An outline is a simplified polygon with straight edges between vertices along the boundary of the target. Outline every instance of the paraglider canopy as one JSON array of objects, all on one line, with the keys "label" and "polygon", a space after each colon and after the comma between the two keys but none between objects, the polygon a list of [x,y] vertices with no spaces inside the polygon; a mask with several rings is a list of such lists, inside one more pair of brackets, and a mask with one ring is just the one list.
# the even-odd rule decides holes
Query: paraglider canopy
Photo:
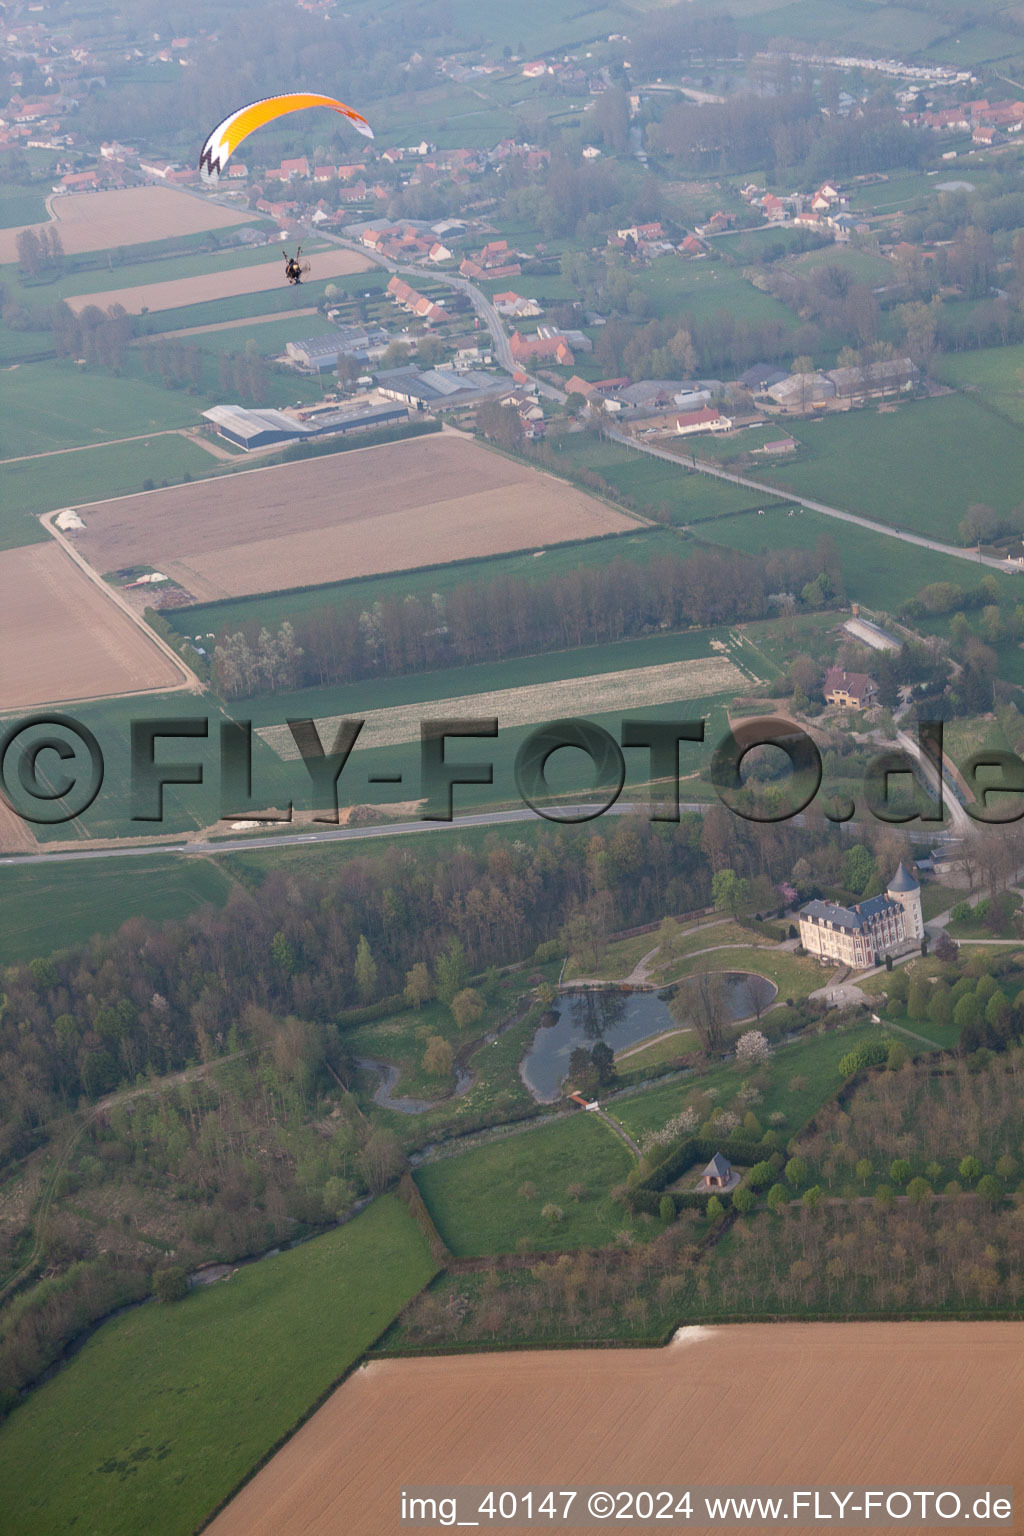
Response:
[{"label": "paraglider canopy", "polygon": [[335,98],[314,93],[289,93],[259,100],[242,107],[223,120],[206,139],[199,160],[199,169],[208,179],[216,178],[225,167],[231,155],[249,134],[288,113],[318,107],[328,108],[347,118],[361,135],[373,139],[373,133],[367,121],[361,114]]}]

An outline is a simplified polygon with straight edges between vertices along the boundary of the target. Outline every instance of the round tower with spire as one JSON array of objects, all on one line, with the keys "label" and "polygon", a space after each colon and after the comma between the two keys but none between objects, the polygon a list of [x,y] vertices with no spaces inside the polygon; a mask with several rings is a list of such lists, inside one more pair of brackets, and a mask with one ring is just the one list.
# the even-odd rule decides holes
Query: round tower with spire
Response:
[{"label": "round tower with spire", "polygon": [[886,895],[902,907],[904,914],[905,929],[907,941],[919,942],[924,934],[924,926],[919,883],[901,860],[896,872],[887,889]]}]

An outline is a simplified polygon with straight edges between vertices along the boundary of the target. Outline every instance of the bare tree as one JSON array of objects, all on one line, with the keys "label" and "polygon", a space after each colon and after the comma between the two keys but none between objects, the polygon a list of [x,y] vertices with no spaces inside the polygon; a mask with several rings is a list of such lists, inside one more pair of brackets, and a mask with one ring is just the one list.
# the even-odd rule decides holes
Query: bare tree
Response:
[{"label": "bare tree", "polygon": [[773,983],[763,976],[755,973],[748,973],[744,977],[741,987],[742,999],[757,1022],[776,996],[777,990]]},{"label": "bare tree", "polygon": [[706,1055],[721,1051],[725,1025],[728,1019],[724,982],[721,975],[712,972],[701,974],[679,988],[669,1004],[670,1011],[677,1022],[696,1031]]}]

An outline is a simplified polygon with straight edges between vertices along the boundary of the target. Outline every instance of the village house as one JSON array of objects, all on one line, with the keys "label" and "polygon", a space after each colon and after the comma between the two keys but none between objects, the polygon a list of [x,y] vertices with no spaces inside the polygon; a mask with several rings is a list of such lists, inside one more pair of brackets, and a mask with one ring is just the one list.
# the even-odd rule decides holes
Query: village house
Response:
[{"label": "village house", "polygon": [[732,430],[733,423],[731,419],[723,415],[718,409],[705,406],[698,410],[685,413],[676,417],[675,429],[676,435],[688,436],[710,432],[714,433]]},{"label": "village house", "polygon": [[540,306],[535,299],[524,297],[511,290],[494,296],[493,301],[494,306],[499,315],[516,319],[540,315],[542,311]]},{"label": "village house", "polygon": [[877,683],[867,674],[849,672],[837,666],[833,666],[826,673],[824,684],[824,696],[827,704],[852,709],[865,709],[871,707],[878,692]]},{"label": "village house", "polygon": [[811,901],[801,909],[799,916],[800,941],[806,951],[822,963],[847,965],[854,969],[863,969],[879,963],[882,956],[904,953],[919,945],[925,935],[919,883],[901,862],[885,893],[847,907],[819,900]]}]

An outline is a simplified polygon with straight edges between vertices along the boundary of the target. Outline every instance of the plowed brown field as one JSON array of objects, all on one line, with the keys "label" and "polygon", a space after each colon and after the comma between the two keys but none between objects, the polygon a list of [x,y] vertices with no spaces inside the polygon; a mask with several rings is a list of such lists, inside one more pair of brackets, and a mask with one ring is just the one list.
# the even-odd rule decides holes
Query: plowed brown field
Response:
[{"label": "plowed brown field", "polygon": [[[128,313],[139,314],[144,309],[154,312],[245,294],[269,291],[276,288],[286,289],[282,262],[275,260],[249,266],[231,268],[191,277],[155,282],[150,284],[71,297],[67,301],[76,314],[91,304],[106,308],[119,303]],[[365,271],[374,266],[373,262],[356,252],[336,249],[316,253],[314,279],[325,279]]]},{"label": "plowed brown field", "polygon": [[3,646],[0,709],[9,710],[174,686],[182,682],[182,673],[102,589],[55,543],[32,545],[0,552],[0,612],[3,616]]},{"label": "plowed brown field", "polygon": [[[61,196],[52,200],[56,227],[67,255],[147,242],[238,225],[259,216],[242,209],[231,211],[175,188],[160,186],[140,187]],[[0,230],[0,263],[17,261],[16,241],[23,228],[44,229],[47,223]]]},{"label": "plowed brown field", "polygon": [[[212,1536],[389,1536],[400,1531],[400,1489],[433,1485],[589,1487],[759,1486],[928,1489],[1021,1483],[1024,1465],[1024,1325],[954,1323],[758,1325],[687,1329],[668,1349],[484,1355],[373,1363],[345,1383],[208,1528]],[[654,1523],[606,1521],[595,1527],[620,1536],[662,1528]],[[698,1536],[725,1529],[695,1520],[679,1528]],[[792,1521],[780,1529],[834,1533],[837,1524],[798,1525]],[[921,1536],[927,1527],[903,1523],[874,1528]]]},{"label": "plowed brown field", "polygon": [[635,527],[631,520],[556,478],[505,459],[460,436],[445,434],[248,472],[81,507],[87,530],[75,535],[76,547],[98,572],[147,563],[175,579],[200,601],[316,584],[562,542]]}]

